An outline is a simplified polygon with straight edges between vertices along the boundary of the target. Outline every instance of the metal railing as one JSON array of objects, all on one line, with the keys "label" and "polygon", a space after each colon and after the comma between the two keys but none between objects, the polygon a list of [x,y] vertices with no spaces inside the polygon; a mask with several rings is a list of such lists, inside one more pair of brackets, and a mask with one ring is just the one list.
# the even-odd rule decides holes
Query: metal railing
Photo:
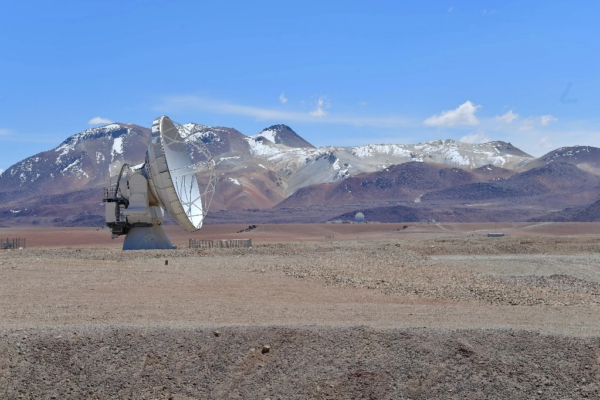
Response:
[{"label": "metal railing", "polygon": [[0,239],[0,249],[14,249],[25,248],[26,246],[26,239],[24,238],[9,238],[5,239]]},{"label": "metal railing", "polygon": [[221,240],[217,241],[217,247],[224,248],[248,248],[252,247],[252,240],[250,239],[229,239],[227,240]]},{"label": "metal railing", "polygon": [[214,245],[212,240],[204,240],[190,239],[189,242],[189,248],[212,248],[215,246]]},{"label": "metal railing", "polygon": [[118,197],[117,196],[117,190],[116,185],[112,185],[112,186],[103,188],[103,195],[105,199],[114,198]]},{"label": "metal railing", "polygon": [[234,239],[216,240],[218,241],[209,240],[189,239],[189,248],[199,248],[203,249],[210,248],[252,248],[252,239]]}]

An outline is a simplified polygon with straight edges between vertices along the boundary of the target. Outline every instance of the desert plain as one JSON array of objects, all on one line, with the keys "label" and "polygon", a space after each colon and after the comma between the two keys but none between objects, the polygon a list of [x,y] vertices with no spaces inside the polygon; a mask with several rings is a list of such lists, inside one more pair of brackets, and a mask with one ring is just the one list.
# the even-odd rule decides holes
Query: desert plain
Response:
[{"label": "desert plain", "polygon": [[[600,398],[600,223],[405,224],[297,224],[263,225],[242,233],[249,225],[209,225],[190,235],[177,226],[165,227],[178,250],[121,251],[122,239],[111,240],[107,228],[0,228],[0,238],[25,237],[26,248],[0,251],[0,398],[261,399],[559,399]],[[236,239],[252,239],[253,248],[189,249],[188,239]],[[488,238],[487,232],[504,232],[505,238]]]}]

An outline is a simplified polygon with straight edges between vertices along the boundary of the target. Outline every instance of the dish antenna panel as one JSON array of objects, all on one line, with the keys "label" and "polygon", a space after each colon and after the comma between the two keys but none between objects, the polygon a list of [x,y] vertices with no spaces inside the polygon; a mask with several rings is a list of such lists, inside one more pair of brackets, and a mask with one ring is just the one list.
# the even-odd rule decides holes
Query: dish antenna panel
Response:
[{"label": "dish antenna panel", "polygon": [[190,232],[200,229],[207,213],[216,187],[215,163],[209,151],[202,142],[195,143],[189,136],[193,133],[188,126],[176,124],[167,117],[163,116],[154,120],[144,164],[138,168],[123,164],[115,185],[105,189],[104,200],[106,211],[106,225],[111,228],[113,238],[126,234],[123,250],[159,249],[173,249],[174,247],[162,227],[165,208],[183,228]]}]

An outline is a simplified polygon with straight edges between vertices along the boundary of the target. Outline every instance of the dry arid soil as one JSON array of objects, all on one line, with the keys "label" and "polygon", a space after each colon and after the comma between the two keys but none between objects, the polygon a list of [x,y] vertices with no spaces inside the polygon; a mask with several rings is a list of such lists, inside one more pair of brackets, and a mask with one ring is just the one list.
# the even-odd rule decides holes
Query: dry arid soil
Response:
[{"label": "dry arid soil", "polygon": [[[209,226],[192,236],[175,227],[167,228],[179,250],[122,252],[106,230],[89,228],[0,230],[1,237],[26,237],[28,246],[21,250],[0,251],[0,398],[147,399],[555,399],[600,398],[600,224],[464,224],[266,225],[238,234],[245,226]],[[252,249],[189,249],[184,246],[189,238],[253,238]],[[486,232],[497,230],[508,234],[503,238],[486,238]]]}]

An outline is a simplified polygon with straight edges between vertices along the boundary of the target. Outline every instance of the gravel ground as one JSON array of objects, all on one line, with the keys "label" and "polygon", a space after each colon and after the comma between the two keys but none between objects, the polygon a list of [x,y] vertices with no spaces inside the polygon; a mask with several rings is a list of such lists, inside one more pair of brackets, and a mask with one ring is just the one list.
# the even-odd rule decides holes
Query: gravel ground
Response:
[{"label": "gravel ground", "polygon": [[80,398],[211,399],[232,398],[257,399],[403,399],[600,398],[600,240],[595,237],[537,237],[492,239],[477,237],[404,239],[400,240],[292,243],[258,245],[251,249],[226,249],[128,252],[98,248],[35,248],[0,252],[0,398]]},{"label": "gravel ground", "polygon": [[[595,239],[562,240],[542,238],[525,240],[516,238],[493,241],[489,239],[473,238],[469,239],[443,239],[419,241],[363,243],[322,245],[313,243],[305,245],[281,244],[258,248],[255,254],[259,254],[260,271],[280,270],[290,277],[321,280],[328,285],[343,287],[364,287],[385,292],[456,301],[479,301],[494,305],[540,305],[597,307],[600,303],[600,242]],[[498,277],[492,268],[484,274],[479,264],[490,264],[490,261],[500,264],[516,265],[514,275]],[[555,270],[548,267],[546,276],[537,276],[540,268],[536,263],[555,264]],[[470,256],[459,258],[438,255],[453,255],[462,253]],[[257,264],[245,259],[244,264],[251,269]],[[302,257],[305,262],[297,263],[297,257]],[[562,256],[546,256],[551,253]],[[516,261],[515,254],[520,256]]]},{"label": "gravel ground", "polygon": [[439,331],[427,329],[404,329],[378,330],[362,327],[335,329],[323,327],[288,328],[282,327],[221,327],[217,333],[211,329],[125,328],[106,327],[91,329],[56,329],[5,331],[0,335],[0,386],[3,398],[142,399],[487,399],[561,399],[600,398],[600,339],[551,336],[521,331]]}]

